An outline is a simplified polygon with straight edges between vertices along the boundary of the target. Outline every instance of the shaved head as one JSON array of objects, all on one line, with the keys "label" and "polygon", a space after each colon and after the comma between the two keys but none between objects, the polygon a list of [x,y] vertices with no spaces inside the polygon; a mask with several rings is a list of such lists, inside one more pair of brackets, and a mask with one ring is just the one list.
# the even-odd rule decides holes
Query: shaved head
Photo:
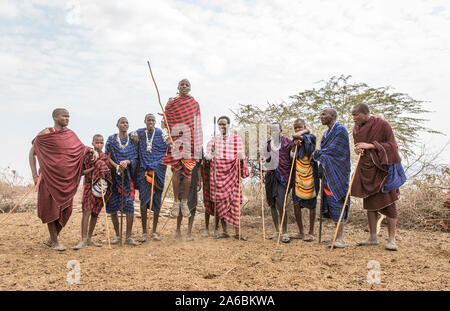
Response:
[{"label": "shaved head", "polygon": [[59,114],[64,113],[68,113],[68,110],[64,108],[57,108],[53,110],[52,115],[53,118],[57,117]]},{"label": "shaved head", "polygon": [[333,120],[336,120],[338,115],[336,110],[332,108],[327,108],[323,110],[325,112],[329,114],[333,117]]},{"label": "shaved head", "polygon": [[359,103],[361,104],[358,104],[353,107],[353,111],[356,112],[360,113],[369,114],[370,112],[370,110],[367,104],[363,103]]}]

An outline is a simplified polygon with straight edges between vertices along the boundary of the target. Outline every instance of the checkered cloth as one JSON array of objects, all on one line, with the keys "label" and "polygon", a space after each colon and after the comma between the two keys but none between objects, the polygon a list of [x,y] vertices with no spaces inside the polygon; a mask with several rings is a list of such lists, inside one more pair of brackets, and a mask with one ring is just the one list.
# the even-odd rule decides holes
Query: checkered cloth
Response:
[{"label": "checkered cloth", "polygon": [[179,96],[175,98],[171,98],[166,106],[165,113],[167,118],[168,126],[174,142],[174,146],[168,151],[163,160],[163,164],[172,166],[182,159],[189,160],[196,160],[197,163],[202,157],[203,134],[201,124],[201,117],[199,105],[192,96]]},{"label": "checkered cloth", "polygon": [[83,166],[83,170],[90,169],[88,168],[94,167],[93,171],[84,176],[84,184],[82,202],[82,207],[83,211],[89,210],[93,213],[97,215],[99,214],[103,206],[103,199],[100,197],[96,197],[93,195],[92,188],[93,184],[97,183],[102,178],[106,180],[108,184],[107,190],[104,196],[106,202],[111,194],[112,177],[110,169],[110,165],[107,158],[106,154],[102,152],[99,152],[99,159],[95,163],[91,163],[90,157],[85,157]]},{"label": "checkered cloth", "polygon": [[[242,185],[239,193],[239,187],[238,172],[239,170],[238,161],[241,162],[241,177],[245,178],[249,176],[249,172],[243,146],[242,138],[232,132],[227,136],[218,135],[209,142],[207,146],[207,154],[211,154],[215,143],[217,159],[213,159],[209,161],[208,165],[203,167],[203,173],[206,178],[204,181],[204,203],[208,213],[214,216],[214,200],[217,205],[217,213],[219,217],[224,219],[228,223],[234,226],[238,226],[239,222],[239,202],[242,202]],[[216,175],[217,179],[214,178],[214,164],[216,161]],[[238,160],[238,154],[242,154],[245,159]]]}]

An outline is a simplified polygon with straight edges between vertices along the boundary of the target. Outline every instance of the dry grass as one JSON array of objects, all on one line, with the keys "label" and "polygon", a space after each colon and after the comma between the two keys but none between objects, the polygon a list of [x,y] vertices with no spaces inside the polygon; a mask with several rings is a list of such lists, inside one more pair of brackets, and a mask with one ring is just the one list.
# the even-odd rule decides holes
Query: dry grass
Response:
[{"label": "dry grass", "polygon": [[[449,205],[443,205],[447,200],[450,185],[446,177],[438,184],[424,181],[406,185],[401,188],[401,195],[398,204],[399,217],[398,228],[405,229],[427,231],[448,231],[450,226],[450,210]],[[16,175],[14,171],[9,169],[3,169],[0,173],[0,213],[7,213],[22,196],[30,185],[24,185],[23,179]],[[244,198],[241,207],[243,216],[261,217],[261,190],[259,184],[253,185],[244,184],[243,189]],[[366,212],[362,209],[362,200],[352,197],[350,213],[347,221],[358,227],[366,228],[367,224]],[[32,193],[14,212],[21,212],[36,210],[36,194]],[[291,193],[287,198],[288,223],[295,223]],[[167,170],[166,180],[167,198],[173,197],[172,188],[169,184],[171,176],[170,170]],[[270,212],[264,198],[264,207],[266,222],[269,226],[272,224]],[[81,201],[82,187],[79,187],[78,193],[74,199],[75,207]],[[199,208],[202,209],[202,190],[199,193]],[[264,189],[262,195],[266,196]]]}]

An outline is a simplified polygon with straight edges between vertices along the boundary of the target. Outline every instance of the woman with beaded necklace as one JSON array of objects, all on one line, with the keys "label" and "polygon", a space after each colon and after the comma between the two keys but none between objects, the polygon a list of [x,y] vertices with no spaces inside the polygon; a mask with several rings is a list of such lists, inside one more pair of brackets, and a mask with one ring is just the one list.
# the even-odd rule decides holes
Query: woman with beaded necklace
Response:
[{"label": "woman with beaded necklace", "polygon": [[116,235],[110,244],[116,244],[121,243],[121,237],[119,231],[119,222],[117,212],[121,210],[122,204],[122,195],[123,197],[123,211],[126,215],[126,223],[127,223],[125,244],[134,246],[139,245],[131,237],[134,214],[134,206],[135,184],[133,179],[134,173],[132,172],[136,169],[138,157],[138,145],[134,143],[128,134],[129,123],[126,117],[121,117],[116,124],[120,133],[109,136],[105,149],[108,159],[112,166],[112,176],[113,182],[111,195],[107,203],[106,212],[110,214]]}]

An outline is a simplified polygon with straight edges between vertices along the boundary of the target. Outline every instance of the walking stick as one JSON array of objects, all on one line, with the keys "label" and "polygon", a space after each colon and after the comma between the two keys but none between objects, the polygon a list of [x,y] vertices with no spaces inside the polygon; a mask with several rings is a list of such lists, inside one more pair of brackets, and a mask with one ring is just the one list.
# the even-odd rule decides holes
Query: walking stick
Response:
[{"label": "walking stick", "polygon": [[[165,200],[166,195],[168,191],[168,190],[170,187],[173,177],[173,174],[166,189],[166,191],[164,195],[162,200],[161,207],[162,207]],[[168,217],[162,228],[160,232],[162,233],[162,232],[170,219],[170,217]]]},{"label": "walking stick", "polygon": [[107,234],[108,248],[111,248],[110,239],[109,228],[107,219],[106,206],[104,195],[104,191],[103,184],[101,181],[101,187],[102,195],[103,205],[105,213],[105,222]]},{"label": "walking stick", "polygon": [[31,193],[34,188],[36,192],[37,191],[41,178],[42,175],[40,175],[36,186],[36,188],[33,184],[28,190],[22,197],[9,212],[5,218],[0,221],[0,225],[1,224],[6,221],[6,220],[10,215],[25,199]]},{"label": "walking stick", "polygon": [[150,226],[150,222],[151,214],[153,199],[154,186],[155,180],[155,174],[153,170],[152,173],[152,178],[151,195],[149,209],[148,217],[148,221],[147,228],[149,232]]},{"label": "walking stick", "polygon": [[[323,176],[322,177],[320,181],[320,201],[319,208],[320,206],[319,213],[320,211],[319,226],[319,236],[318,243],[321,243],[322,232],[323,208],[323,193],[324,191]],[[322,176],[323,174],[322,172]]]},{"label": "walking stick", "polygon": [[124,245],[123,244],[123,209],[124,194],[123,196],[124,188],[124,176],[125,172],[126,171],[122,172],[122,183],[121,200],[121,214],[120,231],[120,246]]},{"label": "walking stick", "polygon": [[169,123],[168,123],[164,108],[163,107],[161,103],[159,91],[151,69],[150,63],[151,62],[147,61],[148,66],[150,71],[150,73],[156,89],[158,97],[158,101],[162,110],[163,114],[163,117],[168,131],[169,139],[170,137],[170,142],[173,143],[173,140],[170,131]]},{"label": "walking stick", "polygon": [[295,145],[294,152],[294,156],[292,160],[289,178],[287,182],[287,186],[285,194],[283,207],[283,211],[280,228],[279,231],[277,243],[277,249],[279,244],[282,230],[284,222],[285,212],[286,208],[285,210],[287,196],[289,189],[291,178],[294,165],[294,162],[296,158],[297,150],[297,145]]},{"label": "walking stick", "polygon": [[265,241],[265,228],[264,211],[264,205],[263,188],[263,179],[262,168],[262,164],[261,157],[259,157],[260,171],[260,175],[261,193],[261,209],[262,213],[263,231],[263,241]]},{"label": "walking stick", "polygon": [[343,207],[337,224],[336,229],[332,243],[331,247],[331,251],[334,247],[335,241],[337,236],[341,220],[343,216],[346,206],[347,201],[349,197],[349,196],[355,175],[362,153],[359,153],[355,167],[351,180],[347,193]]},{"label": "walking stick", "polygon": [[241,170],[240,159],[238,158],[238,196],[238,204],[239,220],[238,222],[239,226],[238,230],[239,236],[239,242],[241,239],[241,227],[240,223],[241,215],[241,208],[240,210],[241,202]]},{"label": "walking stick", "polygon": [[216,169],[217,163],[216,158],[217,160],[216,153],[216,118],[214,115],[214,142],[213,146],[214,152],[214,196],[214,207],[215,219],[214,217],[215,225],[215,231],[218,231],[218,227],[217,210],[217,174]]}]

